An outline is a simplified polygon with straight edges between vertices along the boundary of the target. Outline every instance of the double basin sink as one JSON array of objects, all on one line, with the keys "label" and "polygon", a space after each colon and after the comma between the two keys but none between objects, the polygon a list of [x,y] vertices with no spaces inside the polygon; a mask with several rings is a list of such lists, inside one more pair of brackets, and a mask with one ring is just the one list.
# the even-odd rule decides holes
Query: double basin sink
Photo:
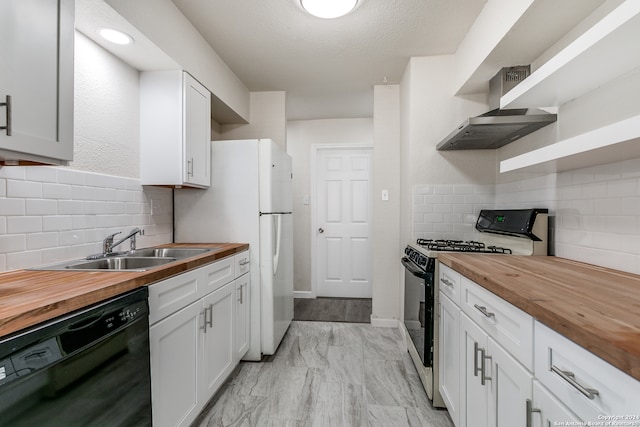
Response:
[{"label": "double basin sink", "polygon": [[109,255],[95,259],[86,259],[76,260],[48,266],[33,268],[33,270],[83,271],[145,271],[178,260],[200,255],[215,249],[216,248],[145,248],[126,253]]}]

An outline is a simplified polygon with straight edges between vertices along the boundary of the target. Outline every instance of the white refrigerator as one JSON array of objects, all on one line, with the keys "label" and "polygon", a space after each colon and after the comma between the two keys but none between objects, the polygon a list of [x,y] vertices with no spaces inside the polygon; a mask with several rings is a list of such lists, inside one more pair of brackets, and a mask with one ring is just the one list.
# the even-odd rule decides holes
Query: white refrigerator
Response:
[{"label": "white refrigerator", "polygon": [[233,242],[250,244],[251,268],[251,325],[250,348],[244,360],[260,360],[261,356],[274,354],[293,317],[293,242],[291,158],[271,139],[212,141],[211,146],[211,186],[208,190],[186,189],[176,190],[174,196],[175,242]]}]

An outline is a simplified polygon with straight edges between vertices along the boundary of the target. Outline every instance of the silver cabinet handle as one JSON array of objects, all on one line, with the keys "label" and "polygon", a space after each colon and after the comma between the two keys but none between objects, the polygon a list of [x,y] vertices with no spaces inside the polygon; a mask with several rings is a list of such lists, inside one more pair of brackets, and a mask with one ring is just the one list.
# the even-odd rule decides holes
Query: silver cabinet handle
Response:
[{"label": "silver cabinet handle", "polygon": [[558,375],[576,389],[582,394],[591,400],[594,400],[595,396],[599,395],[599,391],[595,389],[585,387],[578,382],[575,378],[574,373],[570,371],[566,371],[562,370],[554,365],[552,365],[550,370]]},{"label": "silver cabinet handle", "polygon": [[[202,327],[200,327],[206,334],[207,330],[207,326],[211,328],[213,327],[213,304],[208,305],[210,306],[204,308],[202,313],[201,314],[204,318],[204,323]],[[207,318],[207,312],[209,312],[209,316]]]},{"label": "silver cabinet handle", "polygon": [[324,233],[324,229],[323,228],[319,228],[318,231],[320,234]]},{"label": "silver cabinet handle", "polygon": [[193,158],[189,159],[191,160],[187,160],[187,175],[193,177],[194,175],[193,170],[194,168],[193,163]]},{"label": "silver cabinet handle", "polygon": [[243,304],[243,286],[245,285],[241,285],[239,289],[240,296],[238,300],[239,303],[242,304]]},{"label": "silver cabinet handle", "polygon": [[6,125],[4,126],[0,126],[0,130],[6,130],[6,135],[11,137],[12,133],[12,125],[11,127],[12,117],[11,97],[10,95],[6,95],[6,101],[2,103],[0,103],[0,107],[5,105],[6,109]]},{"label": "silver cabinet handle", "polygon": [[539,413],[542,411],[539,409],[533,408],[531,399],[526,399],[526,408],[525,406],[526,414],[526,427],[532,427],[532,413]]},{"label": "silver cabinet handle", "polygon": [[206,318],[207,318],[206,314],[207,312],[207,308],[205,307],[200,313],[200,314],[203,318],[203,325],[199,328],[205,332],[206,334],[207,328],[207,322]]},{"label": "silver cabinet handle", "polygon": [[481,372],[482,368],[479,368],[478,359],[477,355],[479,350],[479,347],[477,342],[474,342],[474,376],[478,376],[478,373]]},{"label": "silver cabinet handle", "polygon": [[439,280],[441,280],[441,282],[448,286],[452,288],[454,287],[454,284],[445,278],[443,277]]},{"label": "silver cabinet handle", "polygon": [[486,350],[480,347],[481,361],[482,359],[480,377],[481,381],[481,385],[485,386],[485,381],[487,380],[491,380],[491,377],[486,376],[486,363],[484,363],[488,360],[490,361],[492,360],[491,356],[486,356],[485,351],[486,353]]},{"label": "silver cabinet handle", "polygon": [[245,259],[241,260],[243,261],[240,261],[239,265],[244,266],[250,264],[250,261],[249,261]]},{"label": "silver cabinet handle", "polygon": [[474,304],[474,307],[478,310],[485,316],[488,318],[489,318],[493,317],[495,320],[495,313],[489,312],[488,312],[486,307],[484,306],[479,306],[478,304]]},{"label": "silver cabinet handle", "polygon": [[[485,380],[491,380],[491,377],[486,377],[486,360],[492,360],[491,356],[486,356],[486,349],[480,348],[477,342],[474,342],[474,376],[478,376],[480,374],[481,385],[485,385]],[[478,362],[478,353],[480,354],[480,358],[481,362]]]}]

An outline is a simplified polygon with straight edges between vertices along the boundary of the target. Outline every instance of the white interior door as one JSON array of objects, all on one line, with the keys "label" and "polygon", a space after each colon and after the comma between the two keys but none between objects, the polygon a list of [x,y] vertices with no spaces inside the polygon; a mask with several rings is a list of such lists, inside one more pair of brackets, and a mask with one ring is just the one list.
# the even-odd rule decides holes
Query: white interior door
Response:
[{"label": "white interior door", "polygon": [[371,179],[372,150],[368,147],[360,148],[342,148],[318,149],[316,157],[315,231],[316,257],[316,296],[367,298],[371,297],[372,258],[371,229],[372,214]]}]

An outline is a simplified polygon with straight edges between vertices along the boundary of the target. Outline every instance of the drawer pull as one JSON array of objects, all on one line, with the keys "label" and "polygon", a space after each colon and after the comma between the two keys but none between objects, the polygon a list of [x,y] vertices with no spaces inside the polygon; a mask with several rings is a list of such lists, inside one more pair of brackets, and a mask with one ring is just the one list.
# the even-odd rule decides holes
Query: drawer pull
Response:
[{"label": "drawer pull", "polygon": [[539,413],[542,411],[539,409],[533,408],[531,399],[526,399],[526,427],[532,427],[532,413]]},{"label": "drawer pull", "polygon": [[488,318],[492,318],[492,316],[495,320],[495,313],[488,312],[486,307],[484,306],[479,306],[478,304],[474,304],[474,307],[478,310],[485,316]]},{"label": "drawer pull", "polygon": [[591,400],[592,400],[599,394],[598,390],[585,387],[578,382],[575,378],[574,373],[569,371],[564,371],[554,365],[551,366],[551,371],[558,375],[576,389],[582,394]]},{"label": "drawer pull", "polygon": [[0,130],[5,130],[7,136],[12,136],[12,99],[10,95],[6,95],[5,102],[0,103],[0,107],[5,105],[6,109],[5,116],[6,114],[6,126],[0,126]]},{"label": "drawer pull", "polygon": [[445,278],[443,277],[439,280],[441,280],[441,282],[448,286],[452,288],[454,287],[454,284]]},{"label": "drawer pull", "polygon": [[240,266],[244,266],[250,264],[250,261],[246,260],[243,259],[243,260],[239,262],[239,264]]}]

